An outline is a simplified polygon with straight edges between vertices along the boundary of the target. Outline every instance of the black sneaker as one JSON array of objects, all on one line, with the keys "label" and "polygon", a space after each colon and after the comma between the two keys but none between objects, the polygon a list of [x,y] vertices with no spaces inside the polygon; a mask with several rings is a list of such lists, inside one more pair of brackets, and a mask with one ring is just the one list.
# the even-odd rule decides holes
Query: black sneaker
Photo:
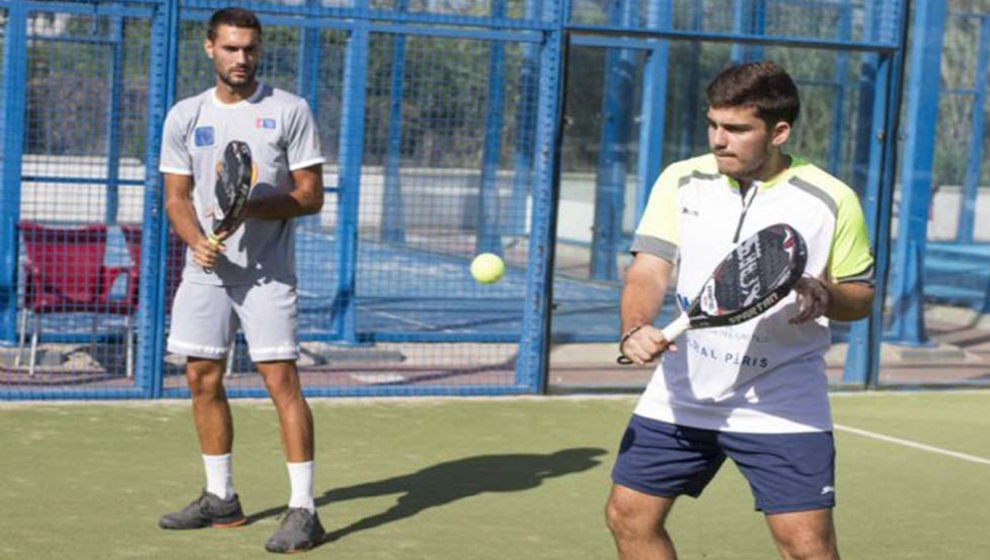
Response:
[{"label": "black sneaker", "polygon": [[326,533],[320,521],[317,513],[304,508],[289,508],[284,517],[281,524],[265,545],[267,551],[275,553],[289,553],[302,551],[310,549],[321,543]]},{"label": "black sneaker", "polygon": [[205,527],[224,528],[237,526],[247,522],[237,495],[225,500],[204,490],[201,496],[180,511],[167,514],[159,518],[159,527],[163,529],[173,529],[177,530],[201,528]]}]

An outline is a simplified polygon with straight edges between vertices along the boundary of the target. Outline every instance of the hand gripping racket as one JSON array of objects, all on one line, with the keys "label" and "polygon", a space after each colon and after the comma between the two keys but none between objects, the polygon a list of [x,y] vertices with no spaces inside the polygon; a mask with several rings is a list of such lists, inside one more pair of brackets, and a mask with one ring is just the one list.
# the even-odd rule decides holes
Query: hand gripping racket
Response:
[{"label": "hand gripping racket", "polygon": [[[249,146],[242,141],[230,141],[225,148],[222,161],[217,163],[217,178],[214,190],[214,203],[212,229],[208,234],[208,238],[211,243],[218,245],[229,236],[243,223],[250,190],[256,179],[256,171]],[[212,270],[206,269],[208,273]]]},{"label": "hand gripping racket", "polygon": [[[786,296],[803,274],[807,258],[807,248],[804,240],[794,228],[785,224],[776,224],[767,227],[739,243],[717,266],[687,310],[661,330],[665,339],[672,342],[688,329],[735,325],[756,317],[772,307]],[[617,361],[625,366],[634,362],[622,354]]]}]

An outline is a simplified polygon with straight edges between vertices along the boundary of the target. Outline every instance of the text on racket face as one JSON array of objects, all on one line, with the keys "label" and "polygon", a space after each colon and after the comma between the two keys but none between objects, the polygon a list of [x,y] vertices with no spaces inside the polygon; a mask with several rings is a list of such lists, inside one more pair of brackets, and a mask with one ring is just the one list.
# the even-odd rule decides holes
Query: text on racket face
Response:
[{"label": "text on racket face", "polygon": [[[762,295],[763,289],[759,272],[760,259],[762,254],[758,237],[752,237],[742,242],[734,251],[734,256],[738,262],[738,282],[742,296],[742,301],[737,304],[736,308],[744,308],[750,305]],[[716,282],[710,281],[703,287],[701,302],[701,308],[707,315],[719,315],[724,312],[716,296]]]},{"label": "text on racket face", "polygon": [[744,296],[741,307],[745,307],[753,303],[761,294],[763,287],[760,282],[759,265],[762,254],[758,237],[754,237],[745,241],[738,247],[737,252],[739,259],[739,282]]},{"label": "text on racket face", "polygon": [[768,296],[765,300],[759,302],[751,308],[746,310],[735,316],[728,318],[728,324],[736,324],[744,322],[759,315],[777,303],[782,297],[777,291]]}]

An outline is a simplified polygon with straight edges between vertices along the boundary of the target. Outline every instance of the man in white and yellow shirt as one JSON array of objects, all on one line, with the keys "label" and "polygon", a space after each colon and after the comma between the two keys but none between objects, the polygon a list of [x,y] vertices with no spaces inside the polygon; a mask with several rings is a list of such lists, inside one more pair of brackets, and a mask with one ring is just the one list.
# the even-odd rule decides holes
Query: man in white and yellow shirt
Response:
[{"label": "man in white and yellow shirt", "polygon": [[[845,184],[811,164],[782,152],[800,108],[796,86],[784,70],[769,61],[733,66],[716,77],[707,89],[710,154],[669,165],[655,184],[631,248],[635,258],[627,273],[621,304],[623,335],[619,350],[638,365],[662,358],[626,429],[613,472],[613,486],[606,510],[621,560],[677,558],[664,522],[678,495],[698,496],[728,456],[735,462],[752,487],[757,509],[764,513],[782,558],[839,558],[831,512],[835,503],[834,452],[824,356],[830,342],[828,320],[853,321],[869,315],[873,297],[873,266],[863,214],[855,193]],[[809,247],[806,270],[794,293],[757,318],[736,326],[693,330],[669,342],[654,325],[671,278],[682,308],[694,298],[721,259],[741,240],[774,223],[787,223],[799,231]]]}]

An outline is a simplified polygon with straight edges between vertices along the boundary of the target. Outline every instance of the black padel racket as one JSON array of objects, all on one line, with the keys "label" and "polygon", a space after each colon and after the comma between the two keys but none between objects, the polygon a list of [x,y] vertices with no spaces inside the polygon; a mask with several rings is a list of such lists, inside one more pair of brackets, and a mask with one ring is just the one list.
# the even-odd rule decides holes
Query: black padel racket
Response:
[{"label": "black padel racket", "polygon": [[214,190],[214,204],[212,229],[208,234],[209,241],[218,245],[235,231],[243,223],[250,190],[255,181],[255,168],[249,146],[242,141],[230,141],[225,148],[222,161],[217,163],[217,178]]},{"label": "black padel racket", "polygon": [[[688,329],[735,325],[756,317],[772,307],[786,296],[803,274],[807,258],[806,244],[799,232],[787,224],[776,224],[767,227],[741,242],[720,262],[688,309],[661,330],[666,340],[673,341]],[[622,354],[618,359],[619,364],[628,365],[633,361]]]}]

